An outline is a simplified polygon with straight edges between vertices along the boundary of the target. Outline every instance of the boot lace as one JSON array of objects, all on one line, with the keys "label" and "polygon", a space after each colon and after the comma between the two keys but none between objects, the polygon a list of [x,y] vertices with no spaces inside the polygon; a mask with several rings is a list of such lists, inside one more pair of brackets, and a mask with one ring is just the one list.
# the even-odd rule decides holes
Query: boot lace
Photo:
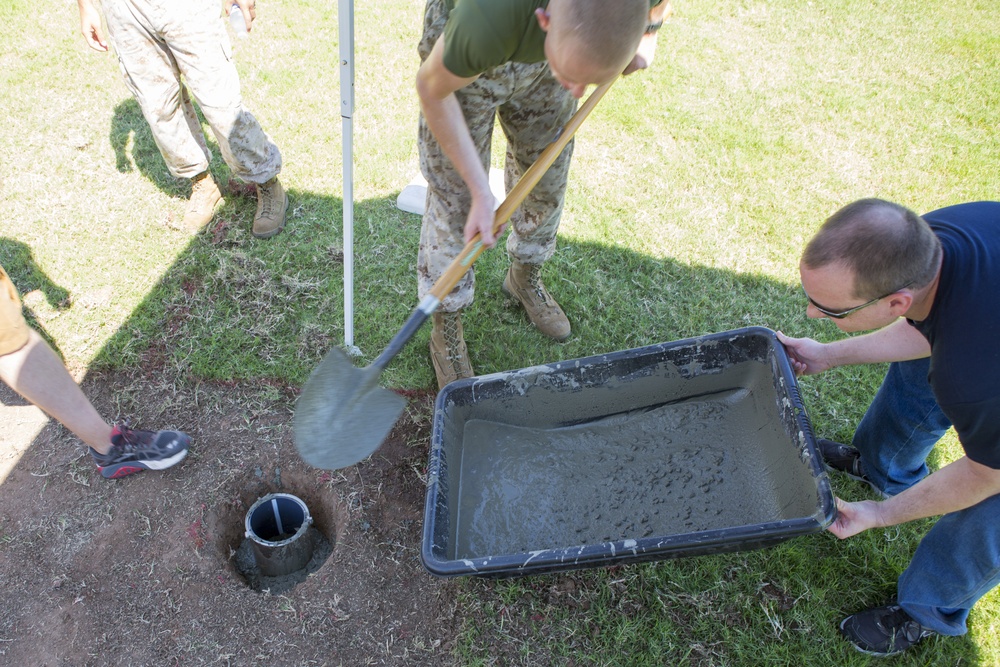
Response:
[{"label": "boot lace", "polygon": [[190,199],[193,203],[195,201],[208,200],[212,194],[215,187],[215,182],[210,178],[206,176],[201,178],[193,183],[192,188],[192,194]]},{"label": "boot lace", "polygon": [[444,313],[442,317],[442,332],[447,352],[447,358],[451,362],[455,372],[461,372],[461,367],[462,355],[459,353],[460,347],[459,341],[460,339],[458,327],[460,319],[455,313]]},{"label": "boot lace", "polygon": [[142,440],[140,436],[135,430],[131,428],[131,419],[123,419],[116,422],[117,430],[120,439],[115,444],[125,452],[131,452],[135,450],[136,446],[142,444]]},{"label": "boot lace", "polygon": [[261,217],[271,217],[275,209],[276,203],[276,197],[274,193],[275,185],[273,180],[258,186],[260,191],[261,207]]},{"label": "boot lace", "polygon": [[894,638],[898,636],[903,637],[908,643],[915,643],[930,633],[899,606],[890,606],[877,622],[887,637]]},{"label": "boot lace", "polygon": [[541,277],[540,266],[536,265],[527,265],[527,279],[529,288],[532,290],[543,304],[548,305],[550,301],[549,295],[541,281]]}]

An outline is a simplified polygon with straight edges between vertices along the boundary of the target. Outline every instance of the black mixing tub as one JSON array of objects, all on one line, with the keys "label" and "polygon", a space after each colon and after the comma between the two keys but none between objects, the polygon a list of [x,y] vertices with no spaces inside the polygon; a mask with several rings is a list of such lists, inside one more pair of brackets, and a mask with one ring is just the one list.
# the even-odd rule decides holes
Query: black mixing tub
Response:
[{"label": "black mixing tub", "polygon": [[771,329],[754,327],[452,382],[439,393],[435,408],[422,548],[422,563],[435,576],[509,576],[760,548],[824,529],[835,519],[835,503],[787,355]]}]

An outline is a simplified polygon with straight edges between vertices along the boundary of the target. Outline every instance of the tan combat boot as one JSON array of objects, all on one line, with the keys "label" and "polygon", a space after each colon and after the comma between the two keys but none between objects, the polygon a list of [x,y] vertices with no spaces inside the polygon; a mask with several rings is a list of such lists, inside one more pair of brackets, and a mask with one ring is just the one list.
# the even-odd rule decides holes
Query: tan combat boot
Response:
[{"label": "tan combat boot", "polygon": [[216,206],[221,199],[222,195],[214,179],[206,170],[192,178],[192,193],[182,223],[184,229],[190,231],[199,231],[212,220]]},{"label": "tan combat boot", "polygon": [[529,318],[540,332],[560,342],[569,338],[571,334],[571,326],[564,312],[547,291],[541,280],[540,265],[523,264],[514,260],[503,283],[503,291],[509,296],[516,298],[526,310]]},{"label": "tan combat boot", "polygon": [[461,318],[461,311],[451,313],[443,312],[435,312],[432,317],[432,329],[430,341],[430,353],[440,390],[447,384],[458,379],[473,377],[474,373],[468,355],[467,347],[464,339]]},{"label": "tan combat boot", "polygon": [[288,201],[287,194],[276,176],[263,184],[255,184],[258,200],[252,231],[254,236],[258,238],[269,238],[281,232],[285,224]]}]

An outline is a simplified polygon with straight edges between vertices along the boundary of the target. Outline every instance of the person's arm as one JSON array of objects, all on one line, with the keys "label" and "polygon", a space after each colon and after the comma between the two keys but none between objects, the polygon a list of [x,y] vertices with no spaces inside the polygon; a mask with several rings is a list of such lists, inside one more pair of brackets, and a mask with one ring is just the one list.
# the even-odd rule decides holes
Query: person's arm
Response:
[{"label": "person's arm", "polygon": [[229,8],[234,4],[238,5],[242,13],[246,27],[247,32],[250,32],[252,28],[252,23],[256,16],[255,4],[256,0],[225,0],[224,4],[226,16],[228,16]]},{"label": "person's arm", "polygon": [[792,365],[797,375],[813,375],[838,366],[903,361],[930,356],[930,344],[922,334],[905,319],[901,319],[877,331],[824,344],[808,338],[791,338],[778,331],[777,336],[789,354]]},{"label": "person's arm", "polygon": [[838,516],[828,530],[842,540],[874,527],[886,527],[928,517],[946,514],[970,507],[1000,492],[1000,471],[977,463],[965,456],[926,477],[905,491],[884,501],[864,501],[852,503],[837,499]]},{"label": "person's arm", "polygon": [[484,169],[468,128],[455,92],[476,80],[479,77],[460,77],[453,74],[444,66],[443,57],[445,36],[441,36],[417,72],[416,86],[425,120],[429,128],[469,189],[472,197],[472,205],[465,228],[465,238],[467,242],[478,232],[487,248],[496,243],[493,232],[494,212],[494,197],[490,188],[488,173]]},{"label": "person's arm", "polygon": [[81,31],[89,47],[97,51],[106,52],[108,47],[101,34],[101,16],[100,12],[94,4],[92,0],[78,0],[78,6],[80,14],[80,23]]},{"label": "person's arm", "polygon": [[648,68],[654,60],[658,32],[664,21],[672,13],[671,0],[663,0],[661,3],[651,8],[649,13],[648,22],[650,27],[643,36],[636,51],[636,55],[624,71],[622,75],[627,75],[639,70]]}]

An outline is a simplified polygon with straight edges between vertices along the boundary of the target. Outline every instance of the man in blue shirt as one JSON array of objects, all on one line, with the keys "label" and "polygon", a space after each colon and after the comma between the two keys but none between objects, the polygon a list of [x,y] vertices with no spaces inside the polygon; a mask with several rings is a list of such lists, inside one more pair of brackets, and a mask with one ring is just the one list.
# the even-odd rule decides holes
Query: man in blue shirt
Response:
[{"label": "man in blue shirt", "polygon": [[[808,244],[800,262],[801,282],[809,301],[807,316],[830,318],[843,332],[875,331],[826,344],[779,335],[800,375],[814,374],[840,365],[891,362],[885,380],[855,433],[852,447],[821,439],[819,445],[826,464],[872,486],[885,500],[850,503],[837,499],[838,517],[829,530],[842,539],[867,530],[940,515],[898,580],[895,602],[847,617],[840,625],[843,634],[861,651],[877,655],[895,655],[931,634],[962,635],[971,606],[1000,582],[1000,392],[1000,202],[979,202],[947,207],[920,217],[902,206],[875,199],[852,202],[829,218]],[[925,461],[933,446],[952,425],[965,452],[962,457],[929,475]]]}]

